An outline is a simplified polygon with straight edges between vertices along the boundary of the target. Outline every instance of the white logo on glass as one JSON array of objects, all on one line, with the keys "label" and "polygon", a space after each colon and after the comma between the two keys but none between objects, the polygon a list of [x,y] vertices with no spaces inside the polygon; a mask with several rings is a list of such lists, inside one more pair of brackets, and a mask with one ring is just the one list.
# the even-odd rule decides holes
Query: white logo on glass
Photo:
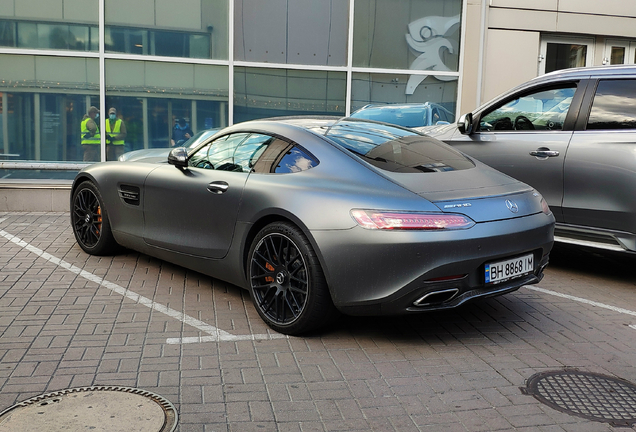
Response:
[{"label": "white logo on glass", "polygon": [[[452,44],[445,36],[454,26],[460,24],[460,14],[452,17],[448,17],[432,16],[419,19],[412,22],[408,25],[408,32],[406,35],[407,42],[411,49],[421,54],[411,64],[410,69],[416,70],[451,71],[444,63],[440,55],[440,49],[444,48],[448,49],[450,53],[454,52]],[[405,93],[411,95],[426,76],[421,75],[411,75],[408,80]],[[438,80],[445,81],[456,80],[455,76],[435,76]]]}]

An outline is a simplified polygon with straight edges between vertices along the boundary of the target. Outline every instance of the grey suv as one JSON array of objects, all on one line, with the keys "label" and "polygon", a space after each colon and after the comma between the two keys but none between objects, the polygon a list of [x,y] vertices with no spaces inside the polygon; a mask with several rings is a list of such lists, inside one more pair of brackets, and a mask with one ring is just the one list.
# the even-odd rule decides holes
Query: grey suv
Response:
[{"label": "grey suv", "polygon": [[614,250],[636,252],[636,65],[571,69],[543,75],[513,89],[460,118],[457,124],[429,129],[423,131],[454,146],[458,149],[507,174],[533,186],[540,191],[547,200],[557,220],[554,240]]}]

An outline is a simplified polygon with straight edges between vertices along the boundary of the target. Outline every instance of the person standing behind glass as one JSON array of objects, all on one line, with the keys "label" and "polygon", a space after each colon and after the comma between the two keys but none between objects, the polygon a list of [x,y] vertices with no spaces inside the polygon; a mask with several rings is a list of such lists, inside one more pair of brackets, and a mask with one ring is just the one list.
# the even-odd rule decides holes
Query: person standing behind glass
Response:
[{"label": "person standing behind glass", "polygon": [[117,160],[119,156],[124,153],[124,146],[127,133],[126,126],[122,119],[117,118],[117,110],[112,106],[109,110],[109,117],[105,124],[107,149],[107,160]]},{"label": "person standing behind glass", "polygon": [[171,141],[171,146],[181,146],[190,138],[195,134],[190,128],[185,118],[180,118],[175,126],[174,125]]},{"label": "person standing behind glass", "polygon": [[88,111],[84,116],[81,122],[81,144],[83,151],[83,161],[90,162],[98,162],[100,159],[100,136],[97,122],[99,111],[96,107],[91,106]]}]

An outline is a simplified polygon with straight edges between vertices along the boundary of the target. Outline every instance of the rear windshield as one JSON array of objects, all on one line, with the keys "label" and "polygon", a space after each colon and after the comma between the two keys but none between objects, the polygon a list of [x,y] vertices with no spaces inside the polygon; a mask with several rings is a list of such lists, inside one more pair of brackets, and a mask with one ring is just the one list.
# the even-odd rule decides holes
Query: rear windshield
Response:
[{"label": "rear windshield", "polygon": [[365,161],[383,170],[402,173],[422,173],[441,172],[468,169],[474,167],[473,162],[459,152],[447,145],[433,138],[421,135],[408,130],[370,122],[342,121],[328,129],[325,135]]}]

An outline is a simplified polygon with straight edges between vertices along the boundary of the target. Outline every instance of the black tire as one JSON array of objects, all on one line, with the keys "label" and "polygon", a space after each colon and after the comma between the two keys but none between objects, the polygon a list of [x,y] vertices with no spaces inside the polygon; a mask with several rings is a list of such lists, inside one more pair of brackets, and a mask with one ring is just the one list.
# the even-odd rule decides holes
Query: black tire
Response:
[{"label": "black tire", "polygon": [[275,222],[265,227],[258,233],[251,246],[248,257],[248,279],[251,297],[257,311],[263,320],[273,329],[283,334],[294,335],[308,332],[331,323],[337,315],[320,263],[307,238],[297,226],[284,222]]},{"label": "black tire", "polygon": [[115,253],[118,249],[118,245],[113,237],[107,211],[104,205],[103,199],[98,189],[92,182],[87,180],[81,183],[76,189],[73,194],[71,206],[71,224],[76,239],[81,248],[86,252],[93,255],[107,255]]}]

